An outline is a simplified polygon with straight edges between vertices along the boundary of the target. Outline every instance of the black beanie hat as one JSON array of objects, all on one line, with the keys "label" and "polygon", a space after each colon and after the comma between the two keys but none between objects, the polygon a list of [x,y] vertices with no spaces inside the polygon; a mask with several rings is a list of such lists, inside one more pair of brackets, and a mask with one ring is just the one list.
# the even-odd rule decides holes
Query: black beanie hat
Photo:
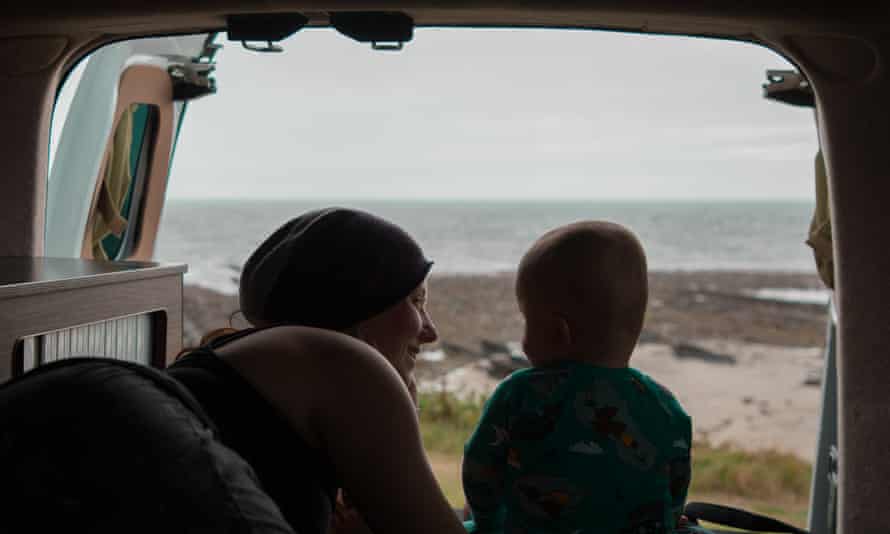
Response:
[{"label": "black beanie hat", "polygon": [[240,278],[240,304],[242,313],[253,325],[291,324],[339,330],[350,327],[387,309],[411,293],[426,277],[432,265],[413,238],[398,226],[371,214],[356,210],[335,207],[312,211],[296,217],[271,234],[248,258]]}]

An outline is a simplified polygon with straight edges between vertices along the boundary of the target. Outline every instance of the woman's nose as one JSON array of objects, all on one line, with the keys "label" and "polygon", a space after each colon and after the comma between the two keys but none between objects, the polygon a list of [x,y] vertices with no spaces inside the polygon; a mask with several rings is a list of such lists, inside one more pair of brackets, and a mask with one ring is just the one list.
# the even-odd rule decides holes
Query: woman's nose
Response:
[{"label": "woman's nose", "polygon": [[424,313],[422,328],[420,333],[419,340],[422,343],[431,343],[436,341],[439,336],[436,328],[430,317]]}]

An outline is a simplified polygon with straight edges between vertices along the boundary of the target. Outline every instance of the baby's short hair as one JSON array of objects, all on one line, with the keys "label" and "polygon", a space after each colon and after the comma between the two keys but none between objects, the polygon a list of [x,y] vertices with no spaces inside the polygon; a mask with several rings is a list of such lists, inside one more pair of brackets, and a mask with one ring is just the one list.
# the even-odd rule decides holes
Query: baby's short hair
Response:
[{"label": "baby's short hair", "polygon": [[623,339],[632,338],[635,343],[642,329],[648,295],[647,272],[645,253],[637,237],[627,228],[611,222],[593,220],[572,223],[547,232],[537,240],[522,258],[517,275],[517,295],[529,306],[544,306],[565,316],[574,330],[607,341],[617,336]]}]

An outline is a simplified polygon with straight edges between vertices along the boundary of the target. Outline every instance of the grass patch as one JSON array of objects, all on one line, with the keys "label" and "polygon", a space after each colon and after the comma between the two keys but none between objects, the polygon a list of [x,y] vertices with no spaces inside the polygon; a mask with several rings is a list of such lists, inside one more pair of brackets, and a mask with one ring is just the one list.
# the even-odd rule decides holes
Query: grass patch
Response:
[{"label": "grass patch", "polygon": [[453,507],[458,508],[463,508],[465,501],[461,479],[461,465],[460,458],[449,455],[445,455],[438,453],[430,453],[429,458],[438,482],[444,494]]},{"label": "grass patch", "polygon": [[448,393],[427,393],[419,395],[421,432],[425,448],[428,452],[459,456],[463,455],[463,448],[476,426],[480,417],[484,399],[466,400],[461,400]]},{"label": "grass patch", "polygon": [[[746,509],[774,517],[802,527],[806,520],[812,469],[810,465],[792,455],[773,451],[746,452],[727,446],[713,446],[705,442],[695,442],[692,447],[693,473],[688,500],[714,502]],[[464,401],[446,393],[420,394],[420,416],[422,437],[440,484],[454,507],[462,507],[465,502],[460,481],[460,463],[464,445],[469,438],[480,417],[484,399]]]},{"label": "grass patch", "polygon": [[711,494],[718,493],[743,497],[761,499],[765,501],[806,502],[809,497],[812,466],[792,455],[773,451],[744,452],[727,446],[714,447],[706,443],[696,442],[692,450],[693,470],[690,492]]}]

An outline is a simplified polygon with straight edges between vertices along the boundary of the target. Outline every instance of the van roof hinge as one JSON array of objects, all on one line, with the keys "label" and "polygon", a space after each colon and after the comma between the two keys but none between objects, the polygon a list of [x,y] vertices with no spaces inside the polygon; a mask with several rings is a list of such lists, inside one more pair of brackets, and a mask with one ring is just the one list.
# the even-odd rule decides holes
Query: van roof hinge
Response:
[{"label": "van roof hinge", "polygon": [[335,12],[330,14],[330,23],[338,32],[359,42],[370,43],[374,50],[387,51],[400,51],[405,43],[413,39],[414,21],[409,15],[399,12],[370,11],[362,12]]},{"label": "van roof hinge", "polygon": [[228,39],[232,41],[240,41],[243,47],[248,50],[261,53],[282,52],[283,48],[275,43],[292,35],[303,28],[309,23],[309,19],[301,13],[258,13],[254,14],[235,14],[227,16],[227,29]]},{"label": "van roof hinge", "polygon": [[167,56],[168,62],[167,71],[171,78],[173,85],[173,101],[190,101],[217,92],[216,80],[211,75],[215,69],[215,64],[183,57]]}]

